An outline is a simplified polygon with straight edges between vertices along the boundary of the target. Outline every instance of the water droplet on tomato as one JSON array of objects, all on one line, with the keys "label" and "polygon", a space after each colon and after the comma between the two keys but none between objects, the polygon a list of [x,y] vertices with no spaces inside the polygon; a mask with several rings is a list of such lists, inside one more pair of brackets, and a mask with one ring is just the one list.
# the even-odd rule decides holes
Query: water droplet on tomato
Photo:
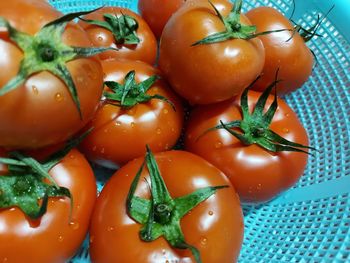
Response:
[{"label": "water droplet on tomato", "polygon": [[215,143],[215,148],[218,149],[222,147],[222,142],[218,141]]},{"label": "water droplet on tomato", "polygon": [[58,238],[58,240],[59,242],[63,242],[64,238],[64,237],[60,235]]},{"label": "water droplet on tomato", "polygon": [[120,121],[116,121],[115,124],[115,126],[120,126],[121,124],[121,122]]},{"label": "water droplet on tomato", "polygon": [[89,237],[91,238],[89,239],[90,243],[93,243],[95,238],[93,235]]},{"label": "water droplet on tomato", "polygon": [[92,151],[94,151],[94,153],[97,149],[97,146],[95,146],[97,145],[93,146]]},{"label": "water droplet on tomato", "polygon": [[33,84],[32,89],[33,93],[36,95],[40,94],[39,93],[39,92],[38,88],[34,85]]},{"label": "water droplet on tomato", "polygon": [[257,190],[261,190],[262,186],[263,185],[259,183],[257,186]]},{"label": "water droplet on tomato", "polygon": [[54,97],[57,102],[61,102],[63,99],[63,95],[60,93],[56,93]]},{"label": "water droplet on tomato", "polygon": [[102,36],[98,36],[97,40],[99,41],[103,41],[103,37]]},{"label": "water droplet on tomato", "polygon": [[8,262],[8,258],[4,257],[6,258],[3,258],[3,262],[2,260],[3,263]]},{"label": "water droplet on tomato", "polygon": [[167,142],[165,145],[165,150],[169,150],[170,148],[169,144]]},{"label": "water droplet on tomato", "polygon": [[168,109],[164,109],[163,112],[164,114],[168,114],[169,110],[168,112]]},{"label": "water droplet on tomato", "polygon": [[173,132],[175,132],[175,128],[173,126],[171,129],[171,132],[175,133]]},{"label": "water droplet on tomato", "polygon": [[283,128],[283,130],[281,130],[285,133],[288,133],[289,131],[289,129],[287,128]]},{"label": "water droplet on tomato", "polygon": [[110,225],[107,229],[108,232],[111,232],[115,230],[115,228],[111,226]]},{"label": "water droplet on tomato", "polygon": [[133,129],[135,127],[135,123],[134,122],[130,122],[132,123],[130,124]]},{"label": "water droplet on tomato", "polygon": [[291,114],[287,113],[286,112],[285,117],[289,117],[290,115]]},{"label": "water droplet on tomato", "polygon": [[202,245],[206,245],[207,243],[207,238],[206,237],[202,237],[200,241]]},{"label": "water droplet on tomato", "polygon": [[213,211],[209,211],[208,213],[211,217],[214,213]]},{"label": "water droplet on tomato", "polygon": [[70,159],[75,159],[75,155],[73,154],[71,154],[69,155]]},{"label": "water droplet on tomato", "polygon": [[83,83],[84,81],[84,77],[82,76],[78,76],[77,79],[78,84],[79,83]]},{"label": "water droplet on tomato", "polygon": [[106,153],[105,152],[105,148],[102,148],[100,152],[102,154]]},{"label": "water droplet on tomato", "polygon": [[78,222],[70,222],[69,225],[73,230],[75,230],[79,229],[80,226]]},{"label": "water droplet on tomato", "polygon": [[162,132],[160,128],[157,128],[156,131],[156,132],[159,136]]}]

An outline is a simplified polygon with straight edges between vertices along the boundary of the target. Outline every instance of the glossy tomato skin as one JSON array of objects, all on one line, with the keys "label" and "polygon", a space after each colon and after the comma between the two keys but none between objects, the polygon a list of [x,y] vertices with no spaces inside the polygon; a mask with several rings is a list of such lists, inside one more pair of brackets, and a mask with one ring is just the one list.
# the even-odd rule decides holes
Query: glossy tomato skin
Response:
[{"label": "glossy tomato skin", "polygon": [[[264,49],[261,41],[257,38],[249,40],[238,39],[228,40],[223,42],[211,44],[191,46],[196,42],[212,34],[224,31],[225,27],[214,11],[209,2],[205,0],[193,0],[185,3],[170,19],[164,28],[160,43],[160,52],[159,65],[162,70],[175,91],[185,98],[192,104],[207,104],[214,103],[226,100],[238,94],[254,80],[260,73],[263,67],[264,61]],[[227,16],[232,7],[231,2],[224,0],[211,1],[216,6],[223,16]],[[245,16],[241,14],[241,21],[248,25],[251,24]]]},{"label": "glossy tomato skin", "polygon": [[[112,168],[119,166],[134,158],[141,156],[145,153],[145,146],[147,143],[154,152],[164,151],[172,148],[175,144],[180,135],[183,124],[183,110],[181,101],[168,87],[164,80],[160,78],[146,93],[151,95],[158,94],[168,98],[175,106],[176,112],[169,103],[158,99],[153,99],[147,102],[138,104],[131,108],[123,108],[103,101],[95,117],[89,126],[95,128],[82,143],[81,148],[89,159],[102,165]],[[124,78],[129,71],[135,70],[136,74],[135,78],[137,83],[141,82],[154,75],[161,75],[160,71],[145,63],[139,61],[117,60],[116,59],[101,62],[105,73],[105,81],[115,81],[121,84],[124,84]]]},{"label": "glossy tomato skin", "polygon": [[[221,120],[225,123],[235,120],[242,120],[241,112],[239,108],[239,98],[218,104],[198,107],[192,111],[186,132],[185,143],[185,149],[201,156],[224,172],[236,189],[242,202],[249,203],[266,202],[285,190],[293,186],[302,175],[307,163],[308,155],[303,153],[287,152],[273,153],[264,149],[257,145],[245,146],[237,139],[224,130],[220,130],[209,132],[198,139],[197,138],[207,130],[219,124]],[[279,106],[269,128],[283,137],[291,141],[300,143],[304,145],[308,145],[308,138],[305,130],[292,109],[280,98],[278,102]],[[249,108],[253,107],[261,93],[257,92],[251,91],[249,95]],[[271,104],[273,96],[269,96],[267,106]]]},{"label": "glossy tomato skin", "polygon": [[72,150],[67,155],[60,163],[51,169],[50,173],[58,185],[69,188],[73,197],[72,218],[70,222],[70,200],[67,198],[49,198],[48,207],[47,212],[38,220],[31,220],[26,217],[20,209],[16,208],[6,209],[0,210],[0,258],[2,262],[15,263],[19,262],[36,263],[61,263],[66,262],[75,254],[85,238],[88,229],[90,218],[96,198],[96,184],[93,172],[83,155],[76,150]]},{"label": "glossy tomato skin", "polygon": [[[231,186],[221,190],[199,205],[181,219],[181,225],[186,241],[200,250],[203,262],[214,262],[231,263],[237,259],[243,238],[243,219],[238,196],[228,180],[220,171],[201,158],[188,152],[178,151],[171,151],[156,154],[156,159],[162,176],[170,193],[173,198],[185,195],[205,186],[227,185]],[[153,263],[158,262],[195,262],[190,252],[186,250],[172,249],[163,237],[151,242],[144,242],[140,240],[139,235],[140,225],[131,219],[126,212],[126,198],[132,181],[143,161],[143,157],[127,164],[114,174],[99,196],[92,219],[90,234],[90,253],[92,262],[127,262],[131,259],[135,262]],[[149,198],[149,187],[145,179],[141,181],[136,191],[137,196]],[[149,179],[147,168],[141,176]]]},{"label": "glossy tomato skin", "polygon": [[[265,63],[260,80],[253,86],[253,90],[263,91],[268,84],[274,81],[277,69],[279,69],[279,78],[283,80],[279,86],[277,91],[280,96],[291,92],[301,87],[307,80],[312,73],[312,69],[314,64],[314,57],[301,36],[297,32],[292,38],[292,32],[286,31],[276,33],[268,34],[260,37],[265,49]],[[293,29],[293,25],[285,16],[275,9],[271,7],[256,7],[245,14],[253,24],[257,26],[257,32],[282,29]]]},{"label": "glossy tomato skin", "polygon": [[[63,141],[70,137],[83,127],[91,119],[97,108],[102,92],[103,74],[100,62],[95,58],[81,58],[66,63],[75,83],[80,101],[83,118],[81,120],[76,106],[67,88],[61,79],[46,71],[30,76],[27,81],[16,89],[0,97],[0,146],[8,148],[38,148]],[[33,0],[29,1],[19,0],[0,2],[0,15],[9,20],[12,26],[21,31],[31,34],[35,34],[45,24],[59,17],[61,14],[44,1]],[[17,74],[20,62],[23,57],[22,51],[8,39],[7,32],[2,28],[0,32],[0,67],[5,70],[0,70],[0,87],[2,87]],[[68,45],[90,47],[91,43],[86,34],[78,25],[69,24],[62,35],[63,42]]]},{"label": "glossy tomato skin", "polygon": [[90,25],[82,21],[79,24],[85,29],[94,45],[100,47],[110,47],[118,49],[117,51],[112,50],[101,53],[99,56],[102,60],[113,58],[120,58],[134,60],[140,60],[152,65],[155,63],[157,54],[157,41],[152,31],[142,17],[128,9],[117,7],[103,7],[97,11],[87,15],[83,18],[88,19],[104,21],[103,14],[121,15],[122,14],[131,16],[137,20],[139,27],[136,32],[140,40],[140,43],[133,45],[116,44],[113,34],[106,29],[94,25]]},{"label": "glossy tomato skin", "polygon": [[138,9],[140,13],[144,19],[148,24],[157,38],[159,39],[165,25],[173,13],[180,8],[180,7],[186,0],[138,0]]}]

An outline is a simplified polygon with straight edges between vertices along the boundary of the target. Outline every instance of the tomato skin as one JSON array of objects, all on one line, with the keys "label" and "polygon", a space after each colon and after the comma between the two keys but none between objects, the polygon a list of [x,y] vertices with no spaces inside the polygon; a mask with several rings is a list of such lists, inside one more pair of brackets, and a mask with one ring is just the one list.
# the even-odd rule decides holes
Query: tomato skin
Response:
[{"label": "tomato skin", "polygon": [[[288,152],[272,153],[255,144],[248,146],[243,145],[239,140],[224,130],[220,130],[209,132],[197,140],[197,138],[207,130],[219,124],[221,119],[224,123],[242,119],[238,98],[218,104],[198,107],[194,109],[189,120],[185,140],[185,149],[201,156],[224,172],[233,184],[239,195],[242,202],[249,203],[266,202],[285,190],[293,186],[302,175],[306,165],[308,157],[306,153]],[[304,145],[308,145],[308,137],[306,132],[296,115],[288,105],[283,100],[279,99],[279,106],[270,126],[271,130],[277,133],[288,140],[300,143]],[[261,93],[250,91],[248,98],[250,110],[252,109]],[[269,96],[265,110],[272,103],[273,97]]]},{"label": "tomato skin", "polygon": [[131,16],[137,20],[139,27],[136,32],[140,40],[140,43],[136,45],[117,45],[112,33],[106,29],[94,25],[90,25],[82,21],[78,23],[85,29],[94,45],[100,47],[108,47],[117,48],[117,51],[107,51],[98,55],[103,60],[114,58],[120,58],[134,60],[140,60],[152,65],[155,63],[157,54],[157,42],[155,37],[148,25],[142,17],[128,9],[117,7],[104,7],[99,10],[83,17],[88,19],[104,21],[103,15],[108,13],[109,14],[118,15],[122,14]]},{"label": "tomato skin", "polygon": [[69,222],[70,204],[69,198],[50,198],[47,211],[41,219],[33,221],[27,218],[20,209],[16,208],[7,209],[0,210],[0,241],[1,245],[0,250],[0,258],[3,262],[14,263],[18,262],[39,263],[51,263],[65,262],[71,258],[75,254],[85,238],[88,229],[90,218],[96,198],[96,181],[92,170],[88,163],[81,153],[76,150],[72,150],[63,159],[60,163],[51,169],[50,173],[59,185],[69,188],[73,197],[73,203],[72,218]]},{"label": "tomato skin", "polygon": [[[218,185],[230,185],[231,187],[220,190],[214,195],[196,207],[181,219],[181,225],[186,241],[200,250],[203,262],[233,262],[237,259],[243,238],[243,218],[238,197],[230,183],[220,171],[198,156],[182,151],[161,152],[155,155],[162,176],[172,197],[178,197],[192,192],[199,188]],[[126,198],[132,181],[143,161],[143,157],[130,162],[115,173],[106,185],[98,198],[92,219],[90,234],[90,253],[92,262],[129,262],[131,258],[136,262],[174,262],[194,262],[190,251],[184,250],[172,249],[168,243],[162,237],[152,242],[144,242],[140,240],[139,235],[140,225],[131,219],[126,212]],[[149,198],[149,187],[146,181],[142,180],[137,189],[136,195],[142,197]],[[140,177],[149,178],[147,168]]]},{"label": "tomato skin", "polygon": [[[180,100],[168,87],[164,80],[157,80],[155,84],[146,92],[151,95],[158,94],[164,96],[174,103],[176,112],[169,103],[158,99],[153,99],[145,103],[140,103],[129,109],[122,109],[121,107],[103,102],[94,119],[89,125],[95,128],[82,143],[81,148],[89,159],[102,165],[112,168],[119,166],[134,158],[141,156],[145,153],[145,145],[148,144],[154,152],[168,150],[174,146],[181,133],[183,122],[183,108]],[[141,82],[156,74],[161,75],[160,71],[145,63],[139,61],[117,60],[116,59],[101,62],[105,73],[105,81],[115,81],[121,84],[124,84],[124,78],[129,71],[135,70],[136,74],[135,78],[137,83]]]},{"label": "tomato skin", "polygon": [[174,12],[176,12],[185,1],[186,0],[138,0],[138,9],[140,13],[144,19],[148,24],[157,38],[159,39],[165,25]]},{"label": "tomato skin", "polygon": [[[95,58],[80,58],[67,63],[67,67],[70,72],[75,83],[80,101],[83,118],[81,120],[76,106],[67,88],[61,79],[46,71],[30,76],[27,81],[16,89],[0,97],[0,146],[7,148],[38,148],[64,141],[86,125],[96,111],[102,92],[103,74],[100,62]],[[14,0],[14,1],[0,1],[0,15],[9,20],[11,24],[21,31],[31,34],[35,34],[44,25],[50,21],[59,17],[60,13],[43,1],[34,1]],[[0,87],[2,87],[17,74],[20,62],[23,57],[22,51],[9,41],[6,32],[0,31],[0,67],[4,69],[0,71]],[[64,43],[68,45],[90,47],[91,43],[86,34],[78,25],[69,24],[65,30],[62,37]],[[31,23],[23,23],[23,18]]]},{"label": "tomato skin", "polygon": [[[307,80],[312,73],[312,69],[314,64],[314,57],[301,36],[297,33],[291,38],[292,32],[285,31],[266,35],[260,37],[265,49],[265,64],[262,73],[261,79],[253,86],[252,90],[263,91],[268,84],[274,81],[277,69],[279,69],[279,73],[278,77],[283,80],[279,86],[277,91],[280,96],[291,92],[301,87]],[[258,7],[251,10],[245,14],[253,24],[257,26],[257,32],[281,29],[293,29],[293,25],[291,23],[285,16],[275,9],[271,7]]]},{"label": "tomato skin", "polygon": [[[192,104],[208,104],[226,100],[238,94],[252,82],[260,73],[263,67],[264,59],[264,49],[261,41],[257,38],[249,40],[238,39],[228,40],[223,42],[211,44],[192,46],[195,42],[215,33],[224,31],[225,27],[207,0],[198,0],[196,1],[188,1],[172,16],[164,28],[160,43],[160,52],[159,65],[162,70],[175,91],[185,98]],[[212,2],[219,10],[223,16],[227,16],[232,7],[230,2],[223,0],[217,0]],[[241,14],[241,21],[248,25],[251,24],[245,16]]]}]

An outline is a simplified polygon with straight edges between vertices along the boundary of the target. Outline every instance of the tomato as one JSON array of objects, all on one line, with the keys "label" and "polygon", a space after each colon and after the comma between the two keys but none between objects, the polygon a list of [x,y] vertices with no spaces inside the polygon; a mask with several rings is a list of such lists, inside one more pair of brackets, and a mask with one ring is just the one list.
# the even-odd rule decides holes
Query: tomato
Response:
[{"label": "tomato", "polygon": [[[238,94],[256,78],[260,73],[263,67],[264,61],[264,49],[262,43],[257,37],[249,40],[233,38],[231,34],[240,34],[240,31],[236,32],[229,32],[230,38],[220,42],[193,45],[204,38],[210,37],[226,30],[232,30],[225,27],[223,23],[215,12],[209,1],[205,0],[195,0],[193,1],[187,1],[170,19],[164,29],[160,43],[160,52],[159,65],[162,70],[175,91],[188,100],[191,104],[208,104],[226,100]],[[232,9],[232,5],[229,1],[223,0],[211,1],[226,20],[228,15]],[[239,15],[241,21],[233,21],[232,23],[241,28],[245,28],[252,24],[244,15]]]},{"label": "tomato", "polygon": [[176,12],[185,1],[186,0],[138,0],[138,9],[140,13],[145,20],[148,24],[157,38],[160,38],[162,32],[165,25],[173,13]]},{"label": "tomato", "polygon": [[[34,220],[27,218],[19,208],[3,209],[0,210],[0,260],[3,262],[27,262],[29,263],[66,262],[77,252],[85,237],[88,229],[90,218],[96,198],[96,184],[93,172],[88,163],[81,153],[73,149],[56,165],[49,172],[55,181],[59,186],[63,186],[69,189],[72,195],[73,207],[70,206],[70,201],[67,197],[61,198],[49,198],[47,211],[40,219]],[[70,220],[70,211],[72,208],[72,214]]]},{"label": "tomato", "polygon": [[[259,91],[263,91],[267,84],[271,83],[275,78],[276,69],[279,69],[279,77],[284,80],[279,86],[278,91],[278,95],[283,95],[291,92],[301,87],[307,80],[311,74],[314,63],[314,58],[310,50],[307,46],[303,38],[297,33],[294,34],[289,31],[285,31],[259,36],[265,48],[265,62],[261,78],[252,89]],[[257,26],[257,32],[282,29],[293,29],[293,25],[285,16],[275,9],[271,7],[258,7],[251,10],[245,14],[253,24]]]},{"label": "tomato", "polygon": [[[301,176],[307,163],[308,155],[304,153],[287,151],[275,152],[264,149],[256,144],[246,145],[226,131],[221,129],[204,133],[209,129],[219,124],[221,119],[224,123],[242,119],[242,114],[239,101],[239,97],[219,104],[198,107],[194,109],[189,120],[186,132],[185,145],[185,149],[201,156],[224,172],[236,189],[242,201],[247,203],[254,202],[264,202],[271,199],[280,193],[294,185]],[[293,110],[282,100],[278,98],[278,107],[270,125],[270,129],[281,136],[290,141],[299,143],[304,145],[308,145],[308,137],[306,132]],[[251,91],[248,96],[248,104],[251,111],[262,93]],[[273,99],[273,95],[270,95],[265,106],[265,111],[271,104]]]},{"label": "tomato", "polygon": [[[181,219],[181,226],[186,242],[199,250],[203,262],[233,262],[237,260],[243,237],[243,219],[238,196],[225,176],[216,168],[198,156],[182,151],[171,151],[156,154],[155,158],[159,167],[160,173],[171,196],[175,198],[189,194],[198,189],[209,186],[227,185],[230,187],[219,190],[214,194],[194,208]],[[189,250],[175,249],[162,237],[150,242],[141,241],[139,232],[142,226],[130,218],[126,210],[127,195],[132,181],[145,158],[139,158],[130,162],[115,173],[107,183],[101,193],[96,204],[91,224],[90,235],[90,254],[93,262],[127,262],[131,259],[135,262],[194,262],[193,256]],[[142,198],[150,197],[150,181],[148,169],[144,168],[140,178],[147,178],[141,180],[136,190],[136,195]]]},{"label": "tomato", "polygon": [[[62,80],[46,70],[30,75],[23,84],[18,85],[16,89],[0,96],[0,146],[8,148],[37,148],[63,141],[70,137],[83,127],[92,117],[97,108],[102,93],[103,73],[99,61],[95,58],[79,58],[70,61],[66,65],[75,85],[80,102],[81,116],[66,85]],[[16,29],[31,35],[35,34],[47,23],[62,15],[44,1],[34,1],[14,0],[14,1],[0,1],[0,17],[6,18]],[[0,91],[18,73],[23,54],[22,50],[11,41],[5,28],[1,26],[0,33],[0,67],[4,70],[0,70]],[[86,33],[77,25],[71,23],[65,28],[62,38],[63,43],[70,46],[91,47],[91,43]],[[48,40],[52,37],[47,35]]]},{"label": "tomato", "polygon": [[[152,95],[157,94],[163,96],[173,103],[175,108],[168,102],[158,99],[152,99],[147,102],[141,102],[132,107],[122,107],[106,100],[102,104],[95,117],[88,127],[94,127],[94,129],[82,143],[81,148],[89,159],[102,165],[110,167],[115,167],[121,165],[134,158],[141,156],[145,153],[145,145],[147,144],[156,152],[169,149],[174,146],[181,133],[183,121],[183,111],[181,102],[177,96],[169,89],[164,79],[158,79],[145,94]],[[154,75],[160,75],[160,71],[147,64],[140,61],[114,60],[102,61],[102,66],[105,73],[105,81],[114,81],[122,84],[126,81],[124,79],[129,72],[134,70],[136,72],[135,77],[137,83],[142,82]]]},{"label": "tomato", "polygon": [[[157,53],[157,43],[156,38],[147,24],[142,17],[128,9],[117,7],[103,7],[97,11],[83,17],[85,19],[103,21],[107,21],[104,17],[105,14],[110,14],[119,18],[123,15],[131,16],[138,24],[136,31],[136,35],[140,42],[136,44],[125,44],[126,38],[120,37],[119,44],[114,34],[108,29],[97,25],[91,24],[81,21],[80,25],[85,29],[94,45],[100,47],[112,47],[118,49],[104,52],[99,55],[102,60],[113,58],[121,58],[133,60],[140,60],[150,64],[155,64]],[[118,33],[119,29],[115,28]]]}]

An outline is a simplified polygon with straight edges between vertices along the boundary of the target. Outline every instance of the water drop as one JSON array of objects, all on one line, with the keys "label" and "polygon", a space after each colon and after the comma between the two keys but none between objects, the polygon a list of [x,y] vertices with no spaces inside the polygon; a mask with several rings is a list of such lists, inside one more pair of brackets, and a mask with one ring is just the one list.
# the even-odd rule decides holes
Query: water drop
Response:
[{"label": "water drop", "polygon": [[58,238],[58,240],[59,242],[63,242],[64,238],[64,237],[60,235]]},{"label": "water drop", "polygon": [[166,250],[164,248],[162,251],[163,256],[164,255],[166,255]]},{"label": "water drop", "polygon": [[208,238],[204,237],[200,239],[202,240],[200,241],[202,245],[206,245],[207,243],[207,239]]},{"label": "water drop", "polygon": [[97,146],[95,146],[97,145],[93,146],[92,150],[94,153],[97,149]]},{"label": "water drop", "polygon": [[80,226],[79,223],[75,222],[70,222],[69,224],[72,229],[75,230],[79,229]]},{"label": "water drop", "polygon": [[171,130],[171,132],[175,132],[176,131],[174,127],[172,127]]},{"label": "water drop", "polygon": [[132,123],[130,124],[133,129],[135,127],[135,123],[134,122],[130,122]]},{"label": "water drop", "polygon": [[170,148],[169,144],[167,143],[166,143],[164,148],[166,149],[164,150],[169,150]]},{"label": "water drop", "polygon": [[69,155],[70,159],[75,159],[75,155],[73,154],[71,154]]},{"label": "water drop", "polygon": [[290,115],[291,114],[287,113],[286,112],[285,117],[289,117]]},{"label": "water drop", "polygon": [[108,232],[111,232],[115,230],[115,228],[111,226],[110,225],[107,229]]},{"label": "water drop", "polygon": [[160,130],[162,129],[158,128],[157,127],[156,132],[159,136],[160,135],[162,131]]},{"label": "water drop", "polygon": [[103,37],[102,36],[98,36],[97,40],[98,38],[98,41],[103,41]]},{"label": "water drop", "polygon": [[288,128],[284,128],[281,130],[285,133],[288,133],[289,131],[289,129]]},{"label": "water drop", "polygon": [[103,130],[104,133],[108,133],[108,129],[107,128]]},{"label": "water drop", "polygon": [[164,114],[168,114],[169,110],[168,112],[168,109],[164,109],[163,112]]},{"label": "water drop", "polygon": [[222,147],[222,142],[218,141],[215,143],[215,148],[218,149]]},{"label": "water drop", "polygon": [[7,257],[3,258],[3,262],[2,260],[3,263],[8,262],[8,258]]},{"label": "water drop", "polygon": [[38,88],[34,85],[33,84],[32,89],[33,93],[36,95],[40,94],[39,93],[39,92]]},{"label": "water drop", "polygon": [[84,82],[84,77],[80,76],[77,77],[77,82],[80,83]]},{"label": "water drop", "polygon": [[63,95],[60,93],[56,93],[55,95],[55,99],[58,103],[59,102],[63,100]]},{"label": "water drop", "polygon": [[209,211],[208,213],[211,217],[214,213],[213,211]]},{"label": "water drop", "polygon": [[120,121],[116,121],[115,124],[115,126],[120,126],[121,124],[121,122]]},{"label": "water drop", "polygon": [[259,183],[257,186],[257,190],[261,190],[262,186],[263,185]]},{"label": "water drop", "polygon": [[106,153],[105,152],[105,148],[102,148],[100,152],[102,154]]},{"label": "water drop", "polygon": [[95,238],[93,235],[89,237],[91,238],[89,239],[90,243],[93,243]]}]

